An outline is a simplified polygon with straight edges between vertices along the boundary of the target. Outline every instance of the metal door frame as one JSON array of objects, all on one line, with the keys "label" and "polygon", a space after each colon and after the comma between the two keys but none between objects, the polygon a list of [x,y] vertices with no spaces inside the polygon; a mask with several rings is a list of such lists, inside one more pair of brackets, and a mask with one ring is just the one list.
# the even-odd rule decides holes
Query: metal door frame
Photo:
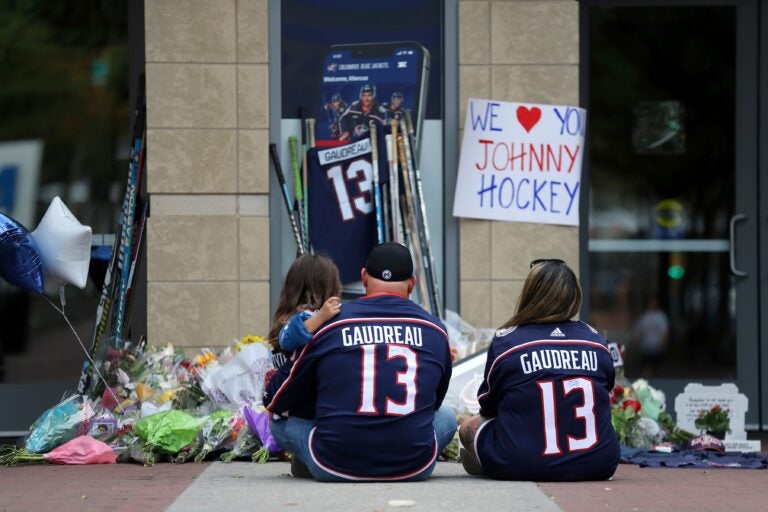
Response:
[{"label": "metal door frame", "polygon": [[[733,235],[735,242],[735,267],[748,275],[736,278],[737,344],[736,383],[740,391],[750,398],[750,408],[746,417],[746,428],[752,430],[768,427],[768,393],[760,393],[768,384],[768,325],[760,325],[760,318],[768,318],[768,264],[758,265],[758,254],[768,254],[768,204],[760,204],[758,191],[762,191],[762,197],[768,197],[768,130],[758,131],[759,121],[768,119],[768,64],[759,60],[759,55],[768,55],[768,42],[765,30],[768,25],[768,6],[757,0],[580,0],[580,103],[589,112],[589,8],[593,6],[618,7],[689,7],[719,5],[736,7],[736,127],[735,164],[736,168],[734,214],[745,214],[746,218],[736,224]],[[580,240],[580,275],[585,289],[582,316],[587,318],[589,309],[589,208],[590,164],[588,157],[583,164],[582,186],[587,199],[581,201],[579,241]],[[674,397],[688,381],[681,379],[656,379],[651,382],[667,393],[667,407],[672,410]],[[699,379],[703,384],[720,384],[723,380]],[[586,151],[589,155],[589,136]]]}]

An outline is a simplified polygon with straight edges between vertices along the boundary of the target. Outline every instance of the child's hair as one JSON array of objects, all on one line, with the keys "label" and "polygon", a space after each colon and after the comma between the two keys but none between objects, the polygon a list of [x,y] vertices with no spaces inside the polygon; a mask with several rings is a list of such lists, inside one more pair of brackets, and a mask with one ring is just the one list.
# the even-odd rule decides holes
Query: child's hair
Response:
[{"label": "child's hair", "polygon": [[328,298],[341,295],[342,286],[338,269],[334,262],[326,256],[306,254],[299,257],[293,262],[286,275],[274,316],[272,325],[267,338],[274,350],[280,350],[278,339],[279,331],[292,315],[303,309],[319,309]]}]

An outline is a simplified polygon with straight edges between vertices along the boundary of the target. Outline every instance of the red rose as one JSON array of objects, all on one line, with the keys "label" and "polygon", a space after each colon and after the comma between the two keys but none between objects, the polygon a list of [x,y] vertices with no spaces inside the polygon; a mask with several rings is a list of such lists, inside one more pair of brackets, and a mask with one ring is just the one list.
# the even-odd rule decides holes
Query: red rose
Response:
[{"label": "red rose", "polygon": [[720,406],[718,405],[716,405],[712,407],[711,412],[720,412],[722,410]]},{"label": "red rose", "polygon": [[610,404],[613,405],[617,402],[623,394],[624,390],[624,389],[621,385],[617,384],[616,384],[611,392],[610,397]]},{"label": "red rose", "polygon": [[642,407],[640,402],[635,400],[625,400],[623,403],[622,408],[625,409],[630,406],[636,411],[634,412],[639,412],[640,408]]}]

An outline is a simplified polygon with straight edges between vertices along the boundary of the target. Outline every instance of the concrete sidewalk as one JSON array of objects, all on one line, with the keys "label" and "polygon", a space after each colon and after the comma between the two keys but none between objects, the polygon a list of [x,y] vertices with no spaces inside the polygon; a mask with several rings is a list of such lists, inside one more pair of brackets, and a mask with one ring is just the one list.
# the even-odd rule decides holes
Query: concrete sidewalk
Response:
[{"label": "concrete sidewalk", "polygon": [[768,470],[704,469],[687,468],[666,469],[621,465],[612,481],[568,483],[501,482],[466,476],[458,463],[441,462],[428,482],[399,483],[323,484],[290,476],[289,463],[273,462],[262,465],[244,462],[225,464],[216,462],[201,464],[160,464],[151,468],[130,464],[103,466],[69,466],[35,465],[13,468],[0,468],[0,512],[28,512],[107,511],[111,512],[300,511],[430,512],[501,511],[540,511],[595,512],[600,510],[635,511],[765,511],[768,493]]},{"label": "concrete sidewalk", "polygon": [[[426,482],[396,483],[347,483],[327,484],[304,479],[292,479],[288,463],[274,463],[255,468],[248,464],[227,465],[214,463],[189,487],[173,503],[168,512],[240,510],[287,510],[299,512],[324,512],[357,511],[380,512],[401,509],[416,512],[442,512],[475,510],[481,507],[489,511],[505,510],[554,512],[561,510],[532,482],[499,482],[468,477],[458,463],[439,463],[431,479]],[[228,496],[223,508],[220,496]]]}]

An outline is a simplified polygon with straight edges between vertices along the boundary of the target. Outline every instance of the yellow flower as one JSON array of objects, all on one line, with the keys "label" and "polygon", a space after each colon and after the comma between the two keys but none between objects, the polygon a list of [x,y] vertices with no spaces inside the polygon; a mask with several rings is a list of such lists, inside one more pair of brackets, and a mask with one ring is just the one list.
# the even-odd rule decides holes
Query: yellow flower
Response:
[{"label": "yellow flower", "polygon": [[173,399],[175,394],[174,391],[168,390],[159,395],[158,400],[158,404],[162,404],[168,401]]},{"label": "yellow flower", "polygon": [[254,343],[258,343],[267,344],[267,340],[264,337],[255,335],[245,335],[242,339],[235,343],[235,347],[234,345],[235,352],[239,352],[244,346],[249,345]]},{"label": "yellow flower", "polygon": [[154,393],[151,387],[143,383],[139,383],[136,387],[136,393],[139,400],[143,402],[149,398]]}]

